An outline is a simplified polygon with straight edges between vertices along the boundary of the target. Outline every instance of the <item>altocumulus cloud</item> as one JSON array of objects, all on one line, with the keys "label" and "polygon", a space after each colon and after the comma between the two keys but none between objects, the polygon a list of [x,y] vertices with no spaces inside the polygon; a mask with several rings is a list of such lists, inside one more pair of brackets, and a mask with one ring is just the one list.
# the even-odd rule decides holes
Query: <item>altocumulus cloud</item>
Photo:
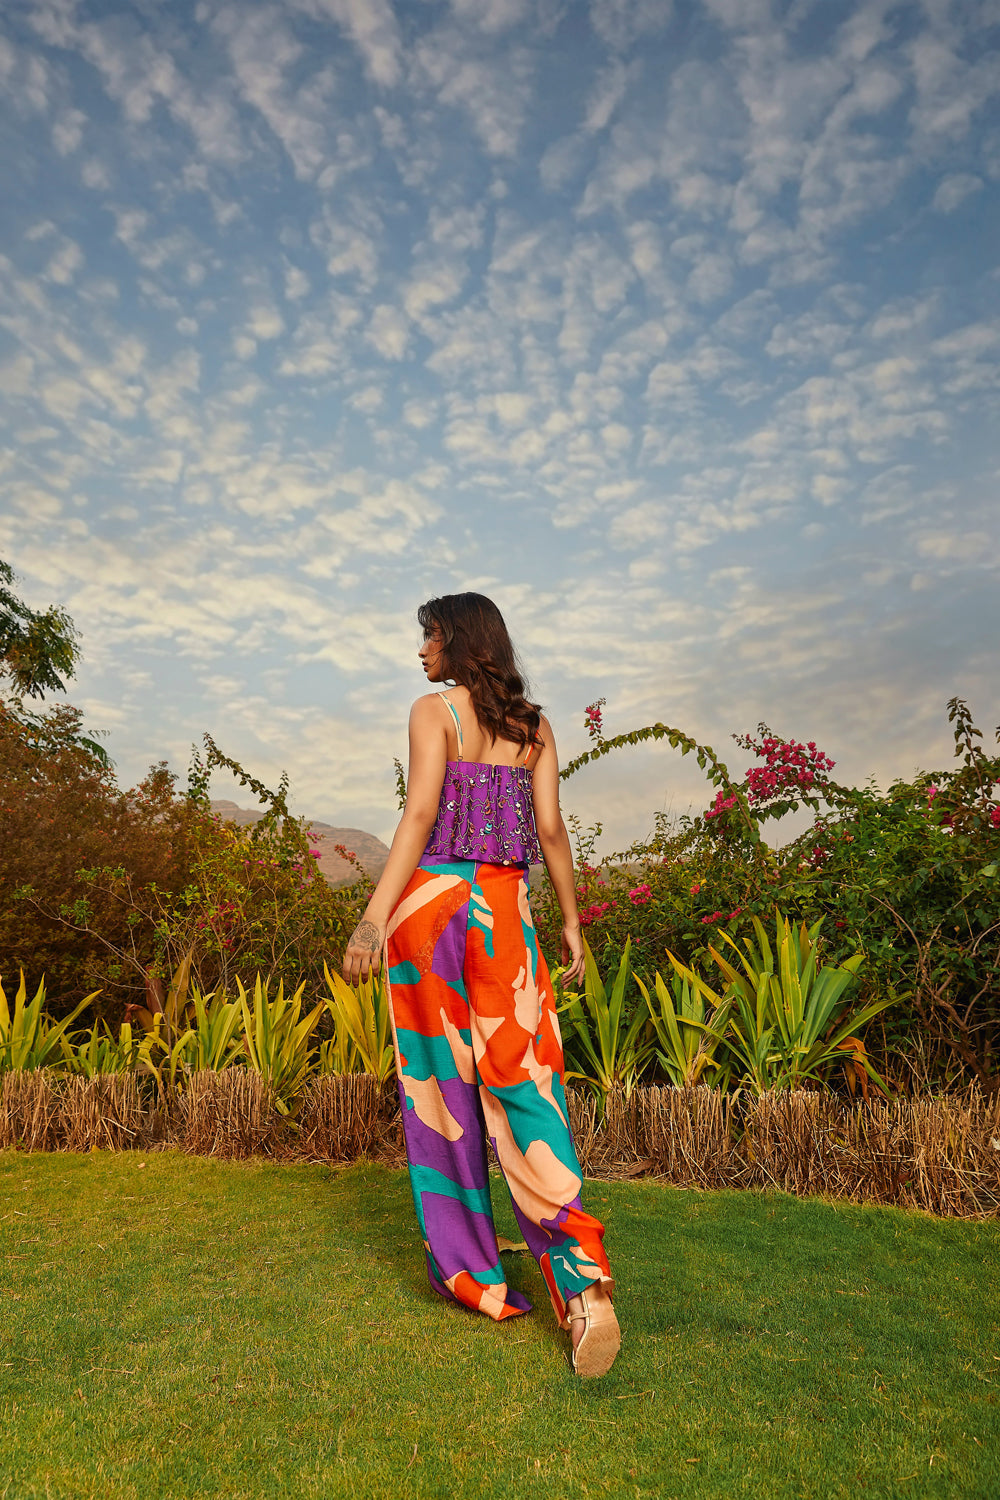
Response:
[{"label": "altocumulus cloud", "polygon": [[[949,755],[943,701],[964,692],[987,724],[996,720],[998,284],[1000,30],[987,3],[598,0],[560,7],[547,0],[277,0],[112,8],[96,0],[19,0],[0,15],[0,102],[7,141],[0,271],[0,390],[8,429],[0,456],[0,545],[37,601],[65,603],[85,633],[86,660],[75,692],[129,779],[164,754],[179,768],[204,727],[266,777],[288,768],[300,808],[387,834],[393,820],[391,757],[404,751],[405,699],[415,691],[413,609],[428,594],[473,586],[491,592],[507,613],[568,753],[583,747],[582,705],[605,694],[610,731],[660,717],[716,744],[759,720],[824,745],[847,777],[902,775]],[[646,831],[653,809],[702,800],[689,766],[651,749],[586,771],[566,800],[621,844]]]}]

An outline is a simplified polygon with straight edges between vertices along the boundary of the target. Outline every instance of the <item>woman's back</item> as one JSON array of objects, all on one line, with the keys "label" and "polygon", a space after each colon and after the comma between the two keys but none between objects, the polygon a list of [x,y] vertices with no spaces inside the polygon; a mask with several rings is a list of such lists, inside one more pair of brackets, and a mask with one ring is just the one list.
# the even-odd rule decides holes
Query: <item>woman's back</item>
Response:
[{"label": "woman's back", "polygon": [[463,686],[457,686],[435,695],[442,703],[442,712],[447,715],[448,740],[448,760],[494,766],[529,766],[537,756],[537,747],[499,738],[493,741],[476,717],[469,690]]}]

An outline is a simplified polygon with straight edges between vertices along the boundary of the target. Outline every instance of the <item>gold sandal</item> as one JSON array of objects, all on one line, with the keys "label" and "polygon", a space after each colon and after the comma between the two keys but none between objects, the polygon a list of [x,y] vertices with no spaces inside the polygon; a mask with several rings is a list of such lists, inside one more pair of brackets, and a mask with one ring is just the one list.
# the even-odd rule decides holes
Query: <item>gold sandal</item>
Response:
[{"label": "gold sandal", "polygon": [[610,1299],[599,1305],[600,1316],[594,1318],[585,1288],[580,1294],[584,1312],[566,1315],[562,1327],[569,1329],[572,1323],[582,1321],[585,1325],[582,1337],[572,1352],[573,1371],[582,1378],[593,1378],[602,1376],[610,1370],[620,1349],[620,1328]]}]

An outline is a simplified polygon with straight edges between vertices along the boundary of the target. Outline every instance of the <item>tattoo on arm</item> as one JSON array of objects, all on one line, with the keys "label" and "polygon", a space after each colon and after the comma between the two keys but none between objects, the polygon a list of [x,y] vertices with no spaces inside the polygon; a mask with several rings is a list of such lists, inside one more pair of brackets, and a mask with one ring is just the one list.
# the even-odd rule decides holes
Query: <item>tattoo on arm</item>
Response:
[{"label": "tattoo on arm", "polygon": [[380,947],[380,937],[378,928],[371,921],[363,920],[356,928],[351,940],[351,944],[368,950],[373,953],[377,952]]}]

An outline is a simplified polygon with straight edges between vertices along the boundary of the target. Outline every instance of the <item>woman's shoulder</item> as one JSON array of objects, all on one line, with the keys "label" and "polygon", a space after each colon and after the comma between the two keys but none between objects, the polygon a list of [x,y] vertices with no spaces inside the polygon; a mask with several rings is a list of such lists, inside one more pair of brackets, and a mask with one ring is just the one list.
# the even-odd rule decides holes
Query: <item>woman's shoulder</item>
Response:
[{"label": "woman's shoulder", "polygon": [[410,711],[410,721],[428,719],[433,715],[446,712],[443,694],[437,691],[432,691],[421,695],[412,701]]},{"label": "woman's shoulder", "polygon": [[545,715],[540,714],[538,728],[536,732],[537,758],[545,751],[554,753],[555,745],[555,738],[549,721]]}]

